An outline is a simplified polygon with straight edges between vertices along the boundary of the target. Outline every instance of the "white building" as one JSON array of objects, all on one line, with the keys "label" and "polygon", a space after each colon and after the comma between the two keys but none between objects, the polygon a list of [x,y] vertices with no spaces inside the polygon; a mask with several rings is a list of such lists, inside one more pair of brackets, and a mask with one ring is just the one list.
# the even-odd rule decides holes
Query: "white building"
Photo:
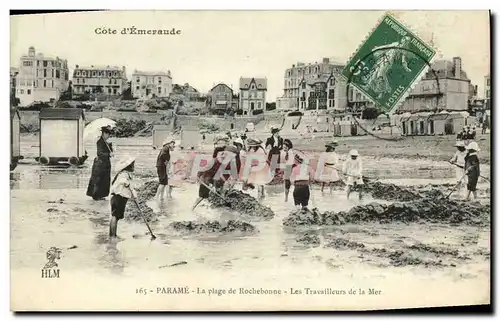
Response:
[{"label": "white building", "polygon": [[155,72],[150,72],[134,70],[132,77],[131,88],[133,97],[140,98],[149,98],[154,96],[159,97],[168,97],[172,91],[172,80],[171,73],[169,70],[166,72],[159,71]]},{"label": "white building", "polygon": [[256,110],[260,110],[264,111],[266,106],[267,80],[266,78],[245,78],[241,77],[239,82],[240,94],[239,108],[241,108],[243,112],[243,115],[253,115]]},{"label": "white building", "polygon": [[16,78],[16,96],[20,101],[20,106],[26,106],[36,101],[44,102],[48,102],[59,99],[60,95],[67,90],[69,83],[69,73],[67,60],[56,57],[51,57],[45,56],[41,53],[36,54],[35,49],[32,45],[28,51],[28,55],[21,56],[20,61],[19,72]]},{"label": "white building", "polygon": [[126,69],[124,66],[120,67],[116,66],[82,66],[76,65],[73,74],[72,84],[74,96],[82,95],[86,93],[90,93],[116,97],[122,94],[127,87]]}]

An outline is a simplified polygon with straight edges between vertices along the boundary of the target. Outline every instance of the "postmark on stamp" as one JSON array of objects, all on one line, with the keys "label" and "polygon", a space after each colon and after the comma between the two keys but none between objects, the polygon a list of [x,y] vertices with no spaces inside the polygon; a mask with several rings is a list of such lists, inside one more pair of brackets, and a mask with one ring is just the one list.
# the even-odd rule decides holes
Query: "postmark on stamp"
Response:
[{"label": "postmark on stamp", "polygon": [[411,31],[389,14],[386,14],[374,30],[348,62],[341,74],[352,85],[374,102],[377,107],[382,109],[386,113],[392,112],[414,83],[424,71],[436,53],[434,49],[423,41]]}]

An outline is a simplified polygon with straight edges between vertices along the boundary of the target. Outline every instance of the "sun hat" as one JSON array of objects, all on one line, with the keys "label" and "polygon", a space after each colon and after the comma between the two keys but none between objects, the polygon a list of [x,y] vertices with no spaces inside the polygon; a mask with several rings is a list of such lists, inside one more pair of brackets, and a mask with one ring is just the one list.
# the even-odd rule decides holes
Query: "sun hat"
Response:
[{"label": "sun hat", "polygon": [[105,126],[101,127],[101,132],[106,133],[111,133],[112,131],[112,127],[110,126]]},{"label": "sun hat", "polygon": [[242,139],[240,138],[236,138],[233,142],[233,144],[240,144],[242,147],[244,144],[244,143]]},{"label": "sun hat", "polygon": [[328,142],[329,143],[325,144],[325,147],[334,147],[338,146],[338,142],[336,140],[332,140],[334,141]]},{"label": "sun hat", "polygon": [[167,136],[163,141],[162,146],[164,146],[171,143],[175,143],[176,142],[175,138],[171,136]]},{"label": "sun hat", "polygon": [[221,134],[217,134],[215,137],[215,143],[216,143],[220,141],[224,141],[228,142],[229,141],[229,137],[227,135]]},{"label": "sun hat", "polygon": [[359,156],[359,154],[357,150],[354,149],[350,151],[349,154],[351,156]]},{"label": "sun hat", "polygon": [[475,142],[471,142],[467,145],[466,149],[471,150],[471,149],[477,151],[481,150],[480,149],[477,143]]},{"label": "sun hat", "polygon": [[465,147],[465,145],[464,141],[460,140],[456,141],[456,142],[454,146],[457,147]]},{"label": "sun hat", "polygon": [[247,145],[250,146],[260,146],[262,143],[262,141],[258,139],[250,138],[248,138],[247,141]]},{"label": "sun hat", "polygon": [[292,147],[293,149],[293,144],[290,139],[285,139],[283,143],[283,145],[285,145],[291,149]]},{"label": "sun hat", "polygon": [[115,167],[117,173],[120,172],[126,168],[130,165],[135,162],[135,157],[131,156],[125,156],[118,161]]},{"label": "sun hat", "polygon": [[280,131],[280,128],[275,125],[272,125],[270,128],[271,132],[276,132]]}]

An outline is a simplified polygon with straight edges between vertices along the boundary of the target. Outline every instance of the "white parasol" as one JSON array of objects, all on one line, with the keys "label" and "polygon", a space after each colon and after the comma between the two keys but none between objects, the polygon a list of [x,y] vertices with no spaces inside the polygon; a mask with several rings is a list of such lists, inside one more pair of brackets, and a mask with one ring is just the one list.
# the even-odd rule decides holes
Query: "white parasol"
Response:
[{"label": "white parasol", "polygon": [[83,140],[86,141],[92,140],[94,143],[101,135],[101,128],[104,127],[108,127],[106,126],[113,128],[116,126],[116,122],[110,119],[106,118],[98,118],[87,125],[84,130]]}]

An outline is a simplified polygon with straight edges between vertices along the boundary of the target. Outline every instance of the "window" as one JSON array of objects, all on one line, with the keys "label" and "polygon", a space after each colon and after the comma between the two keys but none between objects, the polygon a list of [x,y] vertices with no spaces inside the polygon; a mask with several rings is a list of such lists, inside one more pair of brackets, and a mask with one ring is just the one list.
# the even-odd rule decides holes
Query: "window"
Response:
[{"label": "window", "polygon": [[82,79],[82,83],[85,84],[85,79]]},{"label": "window", "polygon": [[112,91],[111,88],[108,88],[108,94],[111,94]]},{"label": "window", "polygon": [[44,69],[44,77],[43,75],[44,78],[47,77],[47,69]]},{"label": "window", "polygon": [[38,68],[36,71],[36,77],[38,77],[39,73],[38,72]]},{"label": "window", "polygon": [[20,94],[24,94],[24,90],[22,89],[20,89]]},{"label": "window", "polygon": [[304,81],[302,84],[302,89],[305,89],[306,87],[306,85]]},{"label": "window", "polygon": [[361,93],[357,93],[356,95],[356,99],[357,101],[361,101],[362,100]]},{"label": "window", "polygon": [[37,60],[37,66],[40,66],[40,62],[41,61]]},{"label": "window", "polygon": [[117,79],[114,79],[114,84],[117,84]]},{"label": "window", "polygon": [[331,109],[332,105],[332,101],[330,98],[329,102],[329,106]]},{"label": "window", "polygon": [[486,98],[490,98],[490,90],[487,90],[486,94]]},{"label": "window", "polygon": [[330,86],[334,86],[335,84],[335,78],[332,77],[330,80]]},{"label": "window", "polygon": [[47,61],[43,61],[43,67],[47,67],[47,63],[48,65]]},{"label": "window", "polygon": [[262,107],[261,102],[258,102],[258,107],[256,108],[261,109],[262,108],[261,105]]},{"label": "window", "polygon": [[51,80],[51,85],[52,89],[54,86],[54,82],[55,81]]},{"label": "window", "polygon": [[54,78],[54,69],[52,69],[51,72],[51,77]]},{"label": "window", "polygon": [[86,72],[84,70],[82,73],[83,78],[84,77],[86,77]]},{"label": "window", "polygon": [[30,61],[23,61],[23,66],[32,66],[32,62]]},{"label": "window", "polygon": [[76,80],[77,84],[79,84],[80,80],[78,77]]},{"label": "window", "polygon": [[161,85],[162,79],[161,77],[158,77],[158,81]]},{"label": "window", "polygon": [[329,92],[329,97],[330,99],[334,99],[335,97],[335,91],[334,89],[330,89]]},{"label": "window", "polygon": [[117,94],[117,90],[115,87],[113,90],[113,94]]},{"label": "window", "polygon": [[29,88],[27,91],[28,96],[29,95],[31,95],[31,90]]},{"label": "window", "polygon": [[305,99],[305,92],[302,92],[302,98]]},{"label": "window", "polygon": [[487,79],[487,86],[490,86],[490,79]]},{"label": "window", "polygon": [[140,78],[138,76],[136,79],[137,84],[138,83],[140,82]]},{"label": "window", "polygon": [[43,87],[46,88],[47,87],[46,80],[44,80],[44,84]]},{"label": "window", "polygon": [[141,88],[138,86],[136,86],[136,90],[139,90]]},{"label": "window", "polygon": [[35,81],[33,81],[33,86],[35,86]]},{"label": "window", "polygon": [[77,77],[79,77],[81,73],[80,71],[77,71],[76,74]]},{"label": "window", "polygon": [[161,94],[161,87],[158,87],[158,94]]},{"label": "window", "polygon": [[95,77],[96,75],[96,71],[92,71],[92,77]]}]

